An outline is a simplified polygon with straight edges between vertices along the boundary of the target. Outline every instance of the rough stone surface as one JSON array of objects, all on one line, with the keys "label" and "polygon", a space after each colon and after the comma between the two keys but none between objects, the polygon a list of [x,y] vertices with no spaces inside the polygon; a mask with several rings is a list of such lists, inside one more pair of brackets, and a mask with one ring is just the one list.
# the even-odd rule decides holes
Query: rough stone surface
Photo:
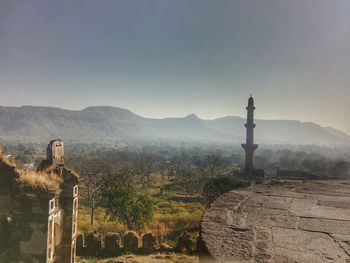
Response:
[{"label": "rough stone surface", "polygon": [[137,253],[138,251],[139,243],[139,239],[140,239],[136,232],[130,231],[126,233],[125,234],[123,238],[124,240],[124,250],[127,252]]},{"label": "rough stone surface", "polygon": [[101,237],[97,234],[93,233],[89,233],[86,238],[86,251],[88,255],[93,256],[98,256],[102,247],[101,241]]},{"label": "rough stone surface", "polygon": [[315,181],[293,182],[278,184],[252,186],[241,190],[234,190],[219,197],[204,214],[201,224],[201,236],[203,245],[211,257],[210,261],[223,262],[322,262],[326,263],[335,262],[350,263],[350,180],[344,181]]},{"label": "rough stone surface", "polygon": [[142,253],[145,254],[151,254],[156,252],[157,248],[157,237],[152,233],[147,233],[143,235],[142,240]]},{"label": "rough stone surface", "polygon": [[120,254],[121,252],[121,248],[120,250],[121,244],[121,238],[119,234],[117,233],[107,233],[104,239],[105,246],[104,251],[104,255],[107,256],[116,256]]},{"label": "rough stone surface", "polygon": [[176,250],[181,253],[185,253],[189,254],[192,253],[192,242],[190,234],[187,232],[185,232],[180,235],[177,245]]},{"label": "rough stone surface", "polygon": [[76,238],[76,254],[80,256],[85,254],[84,239],[84,238],[83,234],[78,234]]}]

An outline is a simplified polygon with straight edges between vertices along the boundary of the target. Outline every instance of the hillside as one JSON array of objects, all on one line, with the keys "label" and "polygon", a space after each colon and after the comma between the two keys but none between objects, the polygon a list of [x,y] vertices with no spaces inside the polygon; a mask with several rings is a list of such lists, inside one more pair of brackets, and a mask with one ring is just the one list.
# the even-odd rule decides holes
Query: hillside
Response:
[{"label": "hillside", "polygon": [[[92,143],[96,142],[109,143],[117,140],[122,141],[164,140],[173,141],[233,142],[239,143],[244,141],[245,133],[244,127],[245,119],[240,117],[226,117],[213,120],[203,120],[192,114],[182,118],[149,119],[137,115],[128,110],[114,107],[89,107],[80,111],[65,110],[60,108],[27,106],[20,107],[0,107],[0,139],[8,141],[35,142],[45,142],[52,138],[59,137],[67,141]],[[321,144],[350,144],[350,136],[340,131],[330,127],[322,127],[314,123],[304,123],[299,121],[283,120],[256,120],[256,142],[261,143]]]}]

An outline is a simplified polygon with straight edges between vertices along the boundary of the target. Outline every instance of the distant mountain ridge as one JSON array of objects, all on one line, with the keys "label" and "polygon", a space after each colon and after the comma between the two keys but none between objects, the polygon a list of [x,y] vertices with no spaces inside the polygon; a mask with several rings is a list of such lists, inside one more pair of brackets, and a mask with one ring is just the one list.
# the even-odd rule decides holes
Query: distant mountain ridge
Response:
[{"label": "distant mountain ridge", "polygon": [[[102,106],[90,107],[77,111],[51,107],[24,106],[20,107],[8,107],[0,106],[0,139],[6,141],[35,142],[46,142],[50,139],[57,137],[74,142],[91,143],[110,143],[116,141],[141,141],[154,140],[183,141],[224,142],[234,142],[239,143],[244,142],[245,138],[244,118],[231,116],[210,120],[203,120],[192,114],[182,118],[173,118],[155,119],[141,117],[128,110],[115,107]],[[322,127],[314,123],[289,120],[256,120],[255,138],[257,143],[319,144],[350,144],[350,136],[339,130],[329,127]]]}]

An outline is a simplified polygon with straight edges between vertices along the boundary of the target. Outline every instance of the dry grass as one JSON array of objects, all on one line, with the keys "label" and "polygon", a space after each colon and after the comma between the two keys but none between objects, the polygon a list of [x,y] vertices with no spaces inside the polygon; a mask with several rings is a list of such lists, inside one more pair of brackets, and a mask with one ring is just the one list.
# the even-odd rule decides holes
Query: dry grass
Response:
[{"label": "dry grass", "polygon": [[10,168],[16,169],[16,164],[10,160],[8,159],[2,159],[1,161],[2,163]]},{"label": "dry grass", "polygon": [[114,220],[112,220],[110,216],[105,209],[99,207],[95,209],[94,216],[94,223],[92,227],[90,224],[90,209],[86,206],[80,204],[78,214],[78,231],[81,233],[97,232],[101,234],[105,234],[109,232],[116,232],[122,235],[127,231],[126,227],[120,223]]},{"label": "dry grass", "polygon": [[23,171],[20,175],[19,179],[18,180],[19,183],[26,184],[32,186],[33,188],[37,188],[45,190],[57,190],[62,182],[63,182],[62,178],[61,178],[54,173],[53,172],[49,173],[43,172]]}]

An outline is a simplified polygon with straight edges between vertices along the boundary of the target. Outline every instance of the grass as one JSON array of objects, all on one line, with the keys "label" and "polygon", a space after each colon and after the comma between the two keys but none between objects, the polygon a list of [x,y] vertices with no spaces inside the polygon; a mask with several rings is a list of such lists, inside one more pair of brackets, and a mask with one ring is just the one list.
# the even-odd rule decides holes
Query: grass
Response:
[{"label": "grass", "polygon": [[78,229],[80,233],[97,232],[103,234],[110,232],[117,232],[121,234],[121,235],[127,231],[127,228],[123,225],[116,221],[111,218],[105,209],[99,207],[95,209],[94,218],[94,223],[92,227],[90,224],[90,209],[86,206],[80,205],[78,215]]},{"label": "grass", "polygon": [[46,190],[54,190],[59,188],[59,185],[64,181],[60,177],[53,173],[39,172],[27,171],[23,171],[20,175],[18,181],[23,184],[27,184],[30,185],[35,188],[38,188]]},{"label": "grass", "polygon": [[[175,187],[173,182],[169,179],[163,178],[159,175],[152,175],[151,180],[151,184],[147,190],[147,194],[152,195],[155,202],[154,215],[151,224],[144,229],[144,233],[150,231],[154,233],[162,243],[167,243],[168,245],[175,246],[177,238],[181,232],[186,231],[190,232],[195,245],[197,239],[200,220],[205,207],[197,202],[187,203],[171,200],[173,196],[179,194],[179,190]],[[99,233],[116,232],[120,233],[122,235],[127,230],[126,227],[111,218],[106,210],[102,208],[95,209],[94,225],[90,227],[90,209],[86,206],[80,204],[78,221],[79,232],[84,233],[94,231]],[[159,187],[165,187],[165,193],[163,197],[159,197]],[[84,204],[83,200],[81,204]]]}]

